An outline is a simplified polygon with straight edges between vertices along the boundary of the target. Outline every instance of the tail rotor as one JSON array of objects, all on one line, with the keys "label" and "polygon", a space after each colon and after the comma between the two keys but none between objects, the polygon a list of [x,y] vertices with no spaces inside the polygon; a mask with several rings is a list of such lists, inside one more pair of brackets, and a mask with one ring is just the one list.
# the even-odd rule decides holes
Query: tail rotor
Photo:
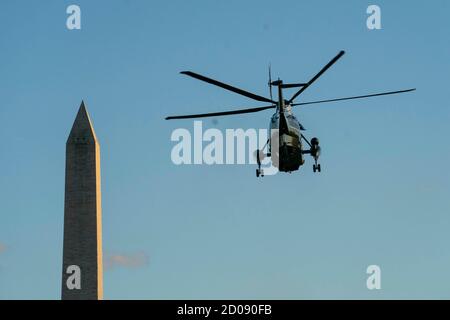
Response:
[{"label": "tail rotor", "polygon": [[270,99],[273,100],[272,91],[272,85],[271,70],[271,64],[269,63],[268,71],[269,73],[269,79],[268,83],[270,95]]}]

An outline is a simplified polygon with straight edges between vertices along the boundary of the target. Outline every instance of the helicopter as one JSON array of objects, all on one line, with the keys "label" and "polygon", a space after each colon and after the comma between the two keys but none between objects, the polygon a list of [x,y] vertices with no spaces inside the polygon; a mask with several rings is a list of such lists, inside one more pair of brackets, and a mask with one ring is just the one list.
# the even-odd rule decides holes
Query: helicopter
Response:
[{"label": "helicopter", "polygon": [[[321,172],[321,166],[318,162],[321,151],[318,138],[314,137],[309,141],[302,132],[306,130],[305,128],[295,116],[292,111],[292,107],[374,97],[404,93],[410,92],[416,90],[415,88],[403,90],[385,92],[340,98],[294,103],[295,100],[345,54],[345,51],[341,51],[332,59],[313,77],[308,82],[302,83],[284,83],[280,78],[272,82],[271,69],[269,65],[269,79],[268,84],[269,88],[270,98],[264,97],[221,82],[190,71],[182,71],[180,73],[222,88],[260,102],[271,103],[265,106],[250,108],[227,111],[208,113],[173,116],[169,116],[164,119],[168,120],[224,116],[257,112],[270,109],[276,109],[270,120],[270,128],[271,132],[277,132],[276,138],[273,134],[262,149],[255,152],[258,167],[256,170],[256,177],[264,177],[264,172],[261,168],[261,162],[266,156],[271,158],[273,164],[277,167],[280,172],[286,172],[290,173],[298,170],[305,162],[305,155],[309,155],[314,159],[313,172]],[[298,91],[288,100],[283,97],[283,89],[290,89],[298,87]],[[278,100],[274,101],[272,93],[272,87],[278,88]],[[303,142],[308,146],[305,149]],[[267,146],[267,152],[263,151]]]}]

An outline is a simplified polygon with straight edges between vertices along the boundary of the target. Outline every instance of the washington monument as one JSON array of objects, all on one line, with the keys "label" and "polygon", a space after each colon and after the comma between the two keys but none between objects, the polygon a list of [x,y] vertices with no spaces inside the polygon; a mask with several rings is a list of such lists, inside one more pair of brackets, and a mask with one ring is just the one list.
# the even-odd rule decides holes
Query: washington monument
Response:
[{"label": "washington monument", "polygon": [[82,102],[68,138],[66,145],[65,199],[64,216],[64,236],[62,282],[62,300],[95,300],[103,298],[102,236],[101,184],[100,179],[100,148],[89,115],[83,102]]}]

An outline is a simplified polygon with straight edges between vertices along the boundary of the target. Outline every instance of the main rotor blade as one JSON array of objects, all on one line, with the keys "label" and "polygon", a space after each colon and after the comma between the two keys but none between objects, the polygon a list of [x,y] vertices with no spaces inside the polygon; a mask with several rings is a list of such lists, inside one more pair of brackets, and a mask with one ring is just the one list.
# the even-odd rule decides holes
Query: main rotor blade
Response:
[{"label": "main rotor blade", "polygon": [[306,83],[288,83],[286,84],[281,84],[280,87],[284,89],[294,88],[299,87],[303,87],[307,85]]},{"label": "main rotor blade", "polygon": [[340,51],[329,63],[320,70],[318,74],[317,74],[304,86],[296,93],[292,97],[289,101],[289,103],[292,103],[294,100],[296,98],[305,90],[312,84],[326,71],[335,63],[345,54],[345,51]]},{"label": "main rotor blade", "polygon": [[244,109],[229,111],[211,113],[197,114],[188,115],[174,116],[170,116],[165,118],[165,120],[180,119],[185,119],[198,118],[207,117],[222,116],[239,114],[250,113],[258,112],[263,110],[276,108],[275,104],[270,106],[266,106],[253,108]]},{"label": "main rotor blade", "polygon": [[249,92],[232,86],[218,81],[201,75],[190,71],[182,71],[181,74],[184,74],[197,79],[220,87],[247,97],[258,101],[272,103],[277,103],[271,100],[271,99],[260,96]]},{"label": "main rotor blade", "polygon": [[308,102],[298,103],[292,104],[292,106],[297,106],[313,104],[323,103],[339,101],[357,99],[373,97],[379,96],[390,95],[415,91],[416,89],[417,88],[412,88],[414,89],[411,89],[396,91],[380,93],[366,95],[349,97],[344,98],[340,98],[324,100]]}]

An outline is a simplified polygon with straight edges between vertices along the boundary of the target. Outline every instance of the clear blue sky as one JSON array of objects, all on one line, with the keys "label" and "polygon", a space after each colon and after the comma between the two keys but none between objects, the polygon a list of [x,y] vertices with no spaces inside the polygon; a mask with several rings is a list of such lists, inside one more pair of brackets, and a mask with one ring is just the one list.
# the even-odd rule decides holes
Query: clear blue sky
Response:
[{"label": "clear blue sky", "polygon": [[[101,144],[102,162],[104,255],[146,255],[149,262],[134,268],[117,266],[104,272],[105,299],[211,298],[372,298],[450,298],[450,189],[449,106],[450,44],[448,20],[449,1],[225,1],[24,1],[7,0],[0,3],[0,174],[0,295],[0,299],[60,299],[63,224],[65,143],[81,100],[85,100]],[[339,62],[302,95],[304,101],[416,87],[416,93],[366,100],[305,107],[295,111],[311,136],[319,136],[323,150],[321,174],[313,174],[311,158],[300,172],[256,179],[254,166],[174,166],[170,159],[172,129],[181,127],[192,128],[192,121],[168,122],[162,119],[169,114],[204,112],[259,105],[248,99],[179,75],[179,70],[194,70],[266,96],[267,66],[271,61],[274,76],[289,81],[306,81],[343,48],[347,53]],[[266,128],[271,112],[260,113],[205,121],[204,127],[231,128]],[[369,31],[366,27],[366,6],[375,3],[382,9],[382,31]],[[382,291],[370,291],[365,288],[367,265],[378,264],[382,271]],[[66,6],[75,3],[82,9],[82,30],[66,30]]]}]

